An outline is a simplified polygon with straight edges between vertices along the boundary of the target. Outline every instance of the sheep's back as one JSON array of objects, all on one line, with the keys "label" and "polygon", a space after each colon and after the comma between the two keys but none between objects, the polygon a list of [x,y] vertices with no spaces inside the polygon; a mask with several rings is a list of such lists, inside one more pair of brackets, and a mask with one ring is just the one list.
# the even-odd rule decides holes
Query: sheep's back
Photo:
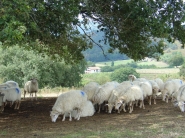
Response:
[{"label": "sheep's back", "polygon": [[18,88],[7,88],[7,89],[0,91],[5,95],[3,99],[4,103],[6,100],[9,101],[14,101],[12,102],[19,100],[21,100],[21,90]]},{"label": "sheep's back", "polygon": [[127,102],[138,100],[143,100],[143,92],[139,86],[135,85],[134,85],[130,87],[126,90],[126,92],[121,96],[123,96],[127,97],[126,101],[127,99]]},{"label": "sheep's back", "polygon": [[53,110],[60,111],[58,112],[66,111],[64,112],[71,111],[76,108],[81,108],[83,105],[87,100],[87,96],[85,92],[78,90],[71,90],[73,91],[66,92],[58,96],[58,97],[52,109]]},{"label": "sheep's back", "polygon": [[117,87],[119,84],[120,83],[112,82],[108,82],[97,89],[97,92],[96,90],[95,94],[93,98],[93,102],[96,103],[100,103],[100,104],[104,102],[104,101],[108,101],[109,98],[113,89]]},{"label": "sheep's back", "polygon": [[99,84],[95,82],[91,82],[89,83],[83,87],[82,91],[83,91],[87,94],[88,100],[92,100],[92,98],[94,95],[97,88],[98,90]]}]

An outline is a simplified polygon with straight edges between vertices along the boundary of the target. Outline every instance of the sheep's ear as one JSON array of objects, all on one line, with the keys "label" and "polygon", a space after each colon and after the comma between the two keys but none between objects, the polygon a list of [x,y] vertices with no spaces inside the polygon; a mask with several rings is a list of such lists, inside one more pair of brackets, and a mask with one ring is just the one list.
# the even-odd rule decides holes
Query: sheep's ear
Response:
[{"label": "sheep's ear", "polygon": [[105,106],[108,106],[108,104],[105,104]]}]

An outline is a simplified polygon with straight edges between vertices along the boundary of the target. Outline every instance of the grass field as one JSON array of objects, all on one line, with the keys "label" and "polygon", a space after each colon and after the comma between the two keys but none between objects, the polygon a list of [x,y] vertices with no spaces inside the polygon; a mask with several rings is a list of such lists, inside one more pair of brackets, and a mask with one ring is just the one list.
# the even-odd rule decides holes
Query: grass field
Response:
[{"label": "grass field", "polygon": [[[169,65],[163,62],[154,60],[152,61],[145,62],[143,61],[135,62],[139,65],[154,65],[160,68],[165,68],[169,66]],[[125,64],[133,62],[135,60],[130,60],[132,59],[128,60],[122,60],[114,61],[114,66],[121,65],[125,65]],[[108,61],[110,62],[97,62],[96,65],[98,67],[107,66],[111,66],[112,61]]]}]

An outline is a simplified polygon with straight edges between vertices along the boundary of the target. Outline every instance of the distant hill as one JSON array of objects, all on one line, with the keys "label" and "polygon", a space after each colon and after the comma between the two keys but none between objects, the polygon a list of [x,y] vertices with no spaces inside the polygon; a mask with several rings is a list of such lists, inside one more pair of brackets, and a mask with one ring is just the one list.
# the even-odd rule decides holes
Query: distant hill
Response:
[{"label": "distant hill", "polygon": [[[105,42],[100,40],[101,38],[102,40],[104,36],[103,32],[98,32],[95,30],[91,32],[88,33],[90,34],[94,42],[101,44],[103,47],[103,52],[102,50],[98,45],[94,44],[92,49],[89,49],[83,52],[84,56],[87,61],[98,62],[114,61],[119,60],[125,60],[130,59],[124,54],[120,54],[118,50],[115,50],[113,54],[112,53],[108,53],[108,50],[110,47],[108,43],[106,44],[103,43]],[[177,41],[173,42],[175,43],[170,43],[166,40],[164,40],[166,47],[164,51],[164,53],[169,53],[177,51],[179,51],[183,54],[181,55],[185,55],[185,50],[183,49],[181,49],[181,44]],[[160,38],[156,39],[151,43],[151,45],[155,45],[155,43],[161,39],[158,39]],[[104,50],[105,56],[103,53]]]},{"label": "distant hill", "polygon": [[[103,39],[104,35],[103,32],[98,32],[95,30],[90,33],[89,34],[93,40],[94,42],[99,43],[102,47],[103,45],[103,52],[102,50],[98,45],[94,44],[93,43],[93,48],[91,49],[89,49],[83,52],[84,56],[87,61],[97,62],[112,61],[119,60],[123,60],[130,59],[124,54],[120,54],[118,50],[115,50],[114,53],[108,53],[108,49],[110,48],[109,44],[104,44],[104,43],[102,40],[101,42],[98,40]],[[103,53],[104,50],[105,56]]]}]

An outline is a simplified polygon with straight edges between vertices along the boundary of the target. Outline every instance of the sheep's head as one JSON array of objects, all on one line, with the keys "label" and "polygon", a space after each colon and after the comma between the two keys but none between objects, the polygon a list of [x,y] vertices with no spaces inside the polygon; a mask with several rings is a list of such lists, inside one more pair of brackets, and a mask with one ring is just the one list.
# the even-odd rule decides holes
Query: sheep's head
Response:
[{"label": "sheep's head", "polygon": [[165,101],[166,97],[168,96],[166,90],[164,90],[160,93],[162,93],[162,101]]},{"label": "sheep's head", "polygon": [[61,113],[59,113],[56,111],[50,111],[50,115],[51,119],[52,122],[56,122],[57,119],[60,114]]},{"label": "sheep's head", "polygon": [[114,104],[110,103],[106,104],[108,107],[108,113],[111,113],[114,106]]},{"label": "sheep's head", "polygon": [[182,113],[183,111],[184,113],[184,105],[185,103],[183,101],[179,101],[181,102],[178,102],[178,105]]},{"label": "sheep's head", "polygon": [[153,90],[153,98],[156,98],[158,96],[159,88],[159,87],[154,86],[152,90]]},{"label": "sheep's head", "polygon": [[36,84],[38,82],[36,78],[31,78],[33,79],[30,79],[33,84]]},{"label": "sheep's head", "polygon": [[115,109],[118,110],[122,104],[125,104],[125,97],[122,97],[118,99],[115,104]]}]

